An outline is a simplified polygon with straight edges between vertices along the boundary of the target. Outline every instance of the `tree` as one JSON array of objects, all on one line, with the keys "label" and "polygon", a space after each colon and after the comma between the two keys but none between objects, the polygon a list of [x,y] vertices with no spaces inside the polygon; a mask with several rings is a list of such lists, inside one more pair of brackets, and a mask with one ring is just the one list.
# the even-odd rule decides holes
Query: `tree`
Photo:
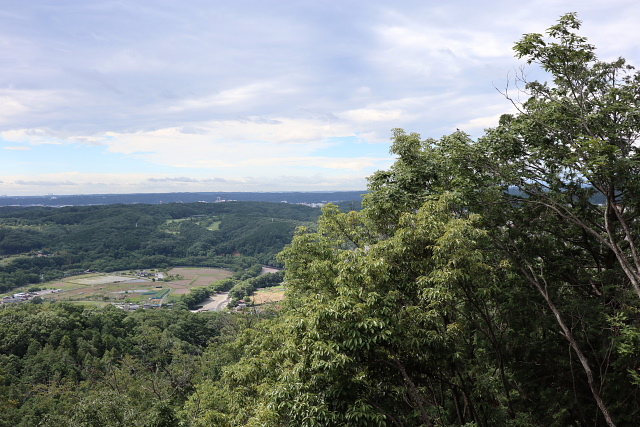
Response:
[{"label": "tree", "polygon": [[[593,45],[573,32],[581,27],[575,14],[566,14],[547,31],[550,41],[539,34],[527,34],[514,46],[517,56],[539,65],[552,76],[552,84],[520,79],[529,98],[523,103],[517,103],[508,91],[507,96],[518,107],[519,115],[502,117],[497,128],[490,131],[478,144],[483,156],[475,167],[504,189],[508,186],[513,191],[502,193],[506,203],[500,203],[501,215],[486,214],[487,218],[501,218],[494,222],[496,241],[525,278],[538,290],[556,319],[561,334],[568,342],[579,361],[594,399],[609,426],[615,425],[609,406],[616,401],[603,396],[619,386],[610,384],[624,363],[608,355],[620,335],[606,333],[611,319],[623,312],[635,318],[640,294],[640,258],[638,252],[638,222],[640,194],[640,174],[637,141],[640,134],[640,75],[621,58],[610,63],[598,61]],[[634,369],[635,361],[628,361],[627,369]]]},{"label": "tree", "polygon": [[[597,60],[593,47],[573,32],[581,25],[574,14],[567,14],[548,30],[549,40],[538,34],[525,35],[515,46],[517,55],[550,71],[553,83],[524,82],[528,100],[519,105],[519,114],[502,116],[500,125],[475,142],[460,131],[437,140],[395,129],[391,152],[399,156],[391,169],[373,174],[362,212],[342,213],[331,205],[324,210],[317,231],[301,228],[283,254],[288,294],[277,336],[268,349],[255,341],[251,353],[224,367],[218,381],[206,384],[210,402],[234,402],[234,387],[244,386],[242,399],[252,407],[239,418],[233,404],[216,406],[209,419],[225,419],[220,425],[457,425],[588,425],[593,426],[636,425],[640,421],[639,378],[638,229],[639,177],[636,141],[640,127],[638,107],[640,77],[621,59],[608,64]],[[277,366],[277,372],[259,370],[259,366]]]},{"label": "tree", "polygon": [[[640,161],[637,143],[640,132],[640,75],[621,58],[609,63],[598,61],[593,46],[571,31],[579,29],[580,23],[574,14],[566,14],[547,33],[557,41],[545,42],[541,34],[527,34],[515,47],[516,55],[538,65],[553,75],[553,84],[523,81],[531,97],[523,104],[514,103],[521,113],[516,117],[502,116],[501,126],[489,133],[487,140],[494,143],[492,152],[501,162],[494,164],[494,172],[507,183],[516,186],[534,202],[552,211],[565,221],[578,226],[615,255],[633,290],[640,296],[640,260],[638,253],[637,217],[640,192]],[[597,194],[604,196],[602,205],[593,203],[590,199]],[[509,167],[505,161],[513,162]]]},{"label": "tree", "polygon": [[[459,202],[453,194],[443,194],[437,199],[426,203],[416,212],[403,212],[391,235],[378,236],[375,218],[368,217],[370,211],[343,213],[331,204],[324,210],[317,232],[302,228],[282,255],[287,271],[288,299],[280,321],[256,334],[250,343],[241,337],[244,354],[224,368],[218,378],[201,384],[189,405],[195,425],[289,425],[293,426],[338,425],[352,426],[367,425],[503,425],[510,421],[525,422],[527,416],[522,399],[517,397],[507,364],[505,334],[497,329],[503,317],[489,297],[500,291],[497,280],[502,275],[487,264],[478,246],[487,236],[476,226],[477,216],[462,216],[454,209]],[[486,352],[494,357],[476,357]]]},{"label": "tree", "polygon": [[[377,214],[370,220],[367,209],[361,213],[340,214],[330,208],[325,211],[317,234],[299,235],[284,253],[288,285],[297,290],[304,290],[304,300],[297,304],[297,344],[317,347],[298,362],[311,370],[296,369],[304,378],[297,377],[284,395],[280,404],[309,394],[326,406],[327,420],[345,425],[377,424],[382,425],[462,425],[470,422],[479,425],[500,425],[516,415],[510,414],[511,386],[505,375],[501,385],[490,372],[505,370],[493,360],[473,357],[480,348],[491,353],[497,350],[483,334],[493,335],[499,348],[501,344],[494,323],[499,314],[494,312],[487,297],[497,290],[495,272],[488,266],[478,245],[484,240],[484,232],[475,226],[476,216],[463,216],[456,212],[458,201],[454,195],[445,193],[421,206],[417,211],[405,211],[391,229],[393,234],[373,238]],[[320,276],[316,273],[328,264],[332,265],[330,272]],[[306,253],[315,258],[310,264],[305,258]],[[289,418],[297,408],[289,406]],[[306,425],[301,421],[293,425]]]}]

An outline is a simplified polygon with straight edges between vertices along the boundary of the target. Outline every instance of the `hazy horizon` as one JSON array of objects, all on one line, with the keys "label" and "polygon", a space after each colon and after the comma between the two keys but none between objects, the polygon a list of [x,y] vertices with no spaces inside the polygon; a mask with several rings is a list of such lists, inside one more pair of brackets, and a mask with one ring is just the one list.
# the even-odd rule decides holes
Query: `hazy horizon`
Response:
[{"label": "hazy horizon", "polygon": [[259,194],[276,194],[299,193],[321,194],[326,193],[340,193],[369,192],[365,189],[359,190],[320,190],[298,191],[166,191],[144,192],[114,193],[81,193],[59,194],[50,193],[46,194],[20,195],[22,194],[0,194],[0,197],[52,197],[87,196],[131,195],[146,194],[223,194],[227,193],[232,194],[238,193]]}]

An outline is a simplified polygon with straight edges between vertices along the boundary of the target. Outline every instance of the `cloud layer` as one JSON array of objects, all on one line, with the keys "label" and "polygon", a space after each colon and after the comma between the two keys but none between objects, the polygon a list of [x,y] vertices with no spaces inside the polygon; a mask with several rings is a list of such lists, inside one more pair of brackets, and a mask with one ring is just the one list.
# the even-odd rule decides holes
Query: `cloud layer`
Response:
[{"label": "cloud layer", "polygon": [[[174,191],[360,190],[366,187],[366,176],[391,164],[388,148],[392,128],[401,127],[428,137],[439,137],[459,128],[475,136],[496,123],[499,115],[512,109],[498,91],[521,64],[513,58],[512,45],[526,32],[542,32],[566,12],[577,11],[584,22],[583,31],[605,60],[624,55],[632,64],[640,58],[634,17],[640,16],[640,5],[633,1],[615,0],[604,5],[595,1],[532,1],[523,6],[502,0],[487,3],[459,0],[446,3],[431,1],[367,1],[287,2],[265,1],[211,2],[188,0],[178,3],[145,0],[62,2],[8,0],[0,11],[0,144],[2,148],[0,193],[10,195]],[[538,70],[528,69],[533,77],[545,77]]]}]

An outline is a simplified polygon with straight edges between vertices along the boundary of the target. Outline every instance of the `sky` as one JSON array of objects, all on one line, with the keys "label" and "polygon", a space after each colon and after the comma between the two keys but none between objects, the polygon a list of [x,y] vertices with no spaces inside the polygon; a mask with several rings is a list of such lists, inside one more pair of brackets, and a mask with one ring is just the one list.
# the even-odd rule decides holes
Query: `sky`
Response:
[{"label": "sky", "polygon": [[[536,0],[518,3],[512,1],[430,0],[323,0],[319,1],[221,0],[1,0],[0,5],[0,195],[84,194],[225,191],[333,191],[366,189],[366,176],[390,167],[394,160],[389,151],[394,127],[435,139],[459,129],[476,138],[514,108],[501,93],[524,64],[513,56],[513,45],[526,33],[542,33],[567,12],[577,12],[583,24],[580,34],[588,38],[604,61],[623,56],[632,64],[640,65],[640,3],[636,0]],[[523,68],[531,78],[547,79],[534,65]]]}]

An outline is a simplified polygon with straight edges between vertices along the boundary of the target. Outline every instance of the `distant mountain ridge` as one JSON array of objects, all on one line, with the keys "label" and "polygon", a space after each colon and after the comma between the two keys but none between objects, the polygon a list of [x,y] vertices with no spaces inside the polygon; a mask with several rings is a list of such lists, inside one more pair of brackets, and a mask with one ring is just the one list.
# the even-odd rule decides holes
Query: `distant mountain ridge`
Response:
[{"label": "distant mountain ridge", "polygon": [[72,195],[22,196],[0,196],[0,206],[75,206],[142,203],[147,204],[204,202],[211,203],[225,201],[250,201],[300,203],[309,204],[333,202],[361,201],[363,195],[368,191],[306,192],[193,192],[114,194]]}]

